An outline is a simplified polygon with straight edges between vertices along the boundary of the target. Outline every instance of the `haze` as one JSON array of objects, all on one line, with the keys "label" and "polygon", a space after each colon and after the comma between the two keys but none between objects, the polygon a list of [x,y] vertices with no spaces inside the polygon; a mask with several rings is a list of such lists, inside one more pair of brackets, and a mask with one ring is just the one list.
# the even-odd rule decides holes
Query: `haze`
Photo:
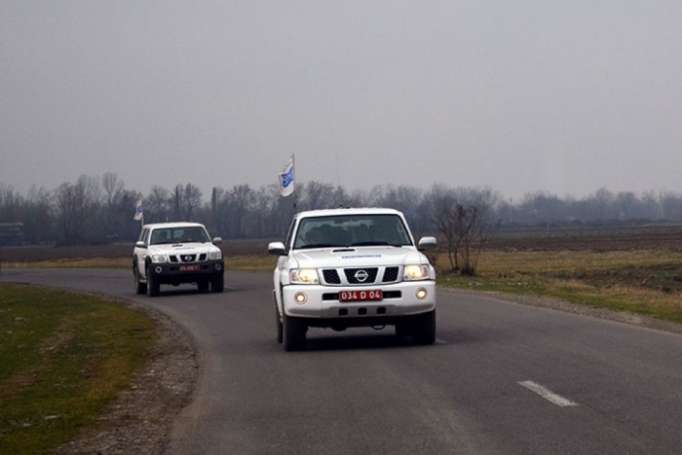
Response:
[{"label": "haze", "polygon": [[682,3],[678,1],[518,1],[514,2],[448,1],[269,2],[11,1],[0,2],[0,181],[25,191],[33,183],[50,188],[83,173],[117,172],[129,185],[145,191],[153,184],[169,185],[190,181],[202,187],[274,183],[277,170],[296,152],[299,177],[366,189],[376,183],[489,185],[512,197],[536,190],[582,195],[602,186],[615,190],[682,190],[682,57]]}]

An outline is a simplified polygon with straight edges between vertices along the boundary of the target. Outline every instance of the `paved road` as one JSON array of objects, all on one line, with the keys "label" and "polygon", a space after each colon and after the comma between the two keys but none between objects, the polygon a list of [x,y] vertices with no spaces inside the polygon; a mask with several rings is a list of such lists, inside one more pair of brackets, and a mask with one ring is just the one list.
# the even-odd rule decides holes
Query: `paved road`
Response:
[{"label": "paved road", "polygon": [[221,295],[201,295],[185,290],[166,293],[156,300],[133,296],[130,276],[122,271],[3,271],[1,279],[23,281],[98,291],[140,300],[172,316],[192,332],[202,353],[203,370],[194,402],[176,419],[170,448],[172,453],[297,454],[453,454],[462,453],[487,454],[682,454],[682,336],[545,309],[512,304],[493,297],[441,291],[438,326],[438,345],[426,347],[410,346],[392,336],[392,330],[357,329],[340,334],[314,329],[307,352],[284,353],[274,341],[274,316],[268,274],[230,273],[229,284],[233,289]]}]

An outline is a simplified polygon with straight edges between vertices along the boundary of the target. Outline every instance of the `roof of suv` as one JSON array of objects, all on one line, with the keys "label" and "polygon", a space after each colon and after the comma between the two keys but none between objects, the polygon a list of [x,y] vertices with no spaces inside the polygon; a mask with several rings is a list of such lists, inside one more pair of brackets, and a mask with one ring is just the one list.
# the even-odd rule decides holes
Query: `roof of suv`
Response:
[{"label": "roof of suv", "polygon": [[147,224],[142,227],[148,229],[165,228],[172,228],[195,227],[205,227],[202,223],[186,222],[168,222],[166,223],[161,223]]},{"label": "roof of suv", "polygon": [[382,208],[342,208],[338,209],[331,209],[315,210],[299,212],[296,216],[298,218],[327,216],[352,215],[403,215],[400,211],[394,209]]}]

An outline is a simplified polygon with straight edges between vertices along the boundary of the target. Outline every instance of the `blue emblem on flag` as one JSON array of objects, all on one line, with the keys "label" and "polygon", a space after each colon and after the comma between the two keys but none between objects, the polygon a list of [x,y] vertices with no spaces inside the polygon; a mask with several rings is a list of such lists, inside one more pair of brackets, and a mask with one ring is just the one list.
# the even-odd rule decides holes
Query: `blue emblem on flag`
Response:
[{"label": "blue emblem on flag", "polygon": [[281,186],[284,188],[288,187],[294,180],[294,171],[293,167],[290,167],[287,171],[287,172],[280,174]]},{"label": "blue emblem on flag", "polygon": [[286,197],[294,193],[295,185],[295,170],[294,157],[293,154],[289,162],[282,172],[278,174],[280,193],[281,196]]}]

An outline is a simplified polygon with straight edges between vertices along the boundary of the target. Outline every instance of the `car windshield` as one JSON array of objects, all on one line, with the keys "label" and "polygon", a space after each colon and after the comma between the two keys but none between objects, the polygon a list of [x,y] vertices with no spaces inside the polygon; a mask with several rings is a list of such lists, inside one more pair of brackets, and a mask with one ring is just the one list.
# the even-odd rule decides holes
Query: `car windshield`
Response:
[{"label": "car windshield", "polygon": [[209,241],[207,233],[202,227],[195,226],[193,227],[159,228],[152,231],[150,244],[154,245],[161,244],[192,243],[205,243]]},{"label": "car windshield", "polygon": [[304,218],[300,221],[294,244],[294,249],[387,245],[398,247],[412,245],[412,243],[402,219],[396,215],[340,215],[338,216],[329,216]]}]

